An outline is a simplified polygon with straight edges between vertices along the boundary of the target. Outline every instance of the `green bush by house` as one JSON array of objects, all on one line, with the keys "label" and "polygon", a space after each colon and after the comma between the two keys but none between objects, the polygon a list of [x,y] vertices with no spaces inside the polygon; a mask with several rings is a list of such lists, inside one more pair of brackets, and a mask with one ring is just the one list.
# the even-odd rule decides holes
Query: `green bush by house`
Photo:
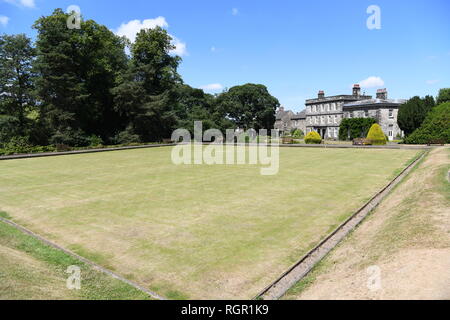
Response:
[{"label": "green bush by house", "polygon": [[309,132],[305,138],[305,143],[308,144],[321,144],[322,140],[321,136],[316,132],[315,131],[311,131],[310,134]]},{"label": "green bush by house", "polygon": [[374,123],[376,123],[376,120],[372,118],[346,118],[341,121],[339,132],[339,139],[343,141],[352,140],[358,138],[362,138],[366,136],[369,130]]},{"label": "green bush by house", "polygon": [[292,137],[295,139],[300,139],[304,137],[304,134],[302,130],[298,129],[294,130],[292,132]]},{"label": "green bush by house", "polygon": [[373,124],[369,131],[368,136],[367,134],[367,139],[370,140],[373,145],[386,145],[387,142],[386,137],[379,124]]},{"label": "green bush by house", "polygon": [[420,128],[416,130],[409,136],[405,140],[405,144],[417,144],[440,143],[450,143],[450,101],[437,106],[430,112]]}]

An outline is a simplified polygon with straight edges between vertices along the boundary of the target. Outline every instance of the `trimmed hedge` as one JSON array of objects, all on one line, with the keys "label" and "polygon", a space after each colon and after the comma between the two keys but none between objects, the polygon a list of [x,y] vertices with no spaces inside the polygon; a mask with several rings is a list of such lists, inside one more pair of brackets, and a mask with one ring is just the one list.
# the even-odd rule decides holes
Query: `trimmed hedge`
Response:
[{"label": "trimmed hedge", "polygon": [[438,141],[442,141],[444,143],[450,143],[450,101],[437,106],[430,112],[420,128],[416,130],[409,136],[405,139],[404,143],[409,144],[432,144]]},{"label": "trimmed hedge", "polygon": [[376,123],[376,120],[372,118],[346,118],[341,121],[339,132],[339,140],[345,141],[349,140],[351,141],[357,138],[363,138],[367,136],[369,130],[374,123]]},{"label": "trimmed hedge", "polygon": [[310,134],[309,132],[305,138],[305,143],[308,144],[321,144],[322,140],[321,136],[316,132],[315,131],[311,131]]},{"label": "trimmed hedge", "polygon": [[386,145],[387,143],[386,136],[382,130],[382,128],[377,124],[373,124],[369,131],[368,136],[367,134],[367,139],[370,140],[373,145]]},{"label": "trimmed hedge", "polygon": [[52,146],[36,146],[20,147],[16,147],[6,146],[6,148],[0,148],[0,156],[4,156],[18,154],[31,154],[38,153],[55,152],[57,151],[56,147]]},{"label": "trimmed hedge", "polygon": [[71,147],[66,145],[34,146],[30,145],[26,146],[8,145],[3,148],[0,147],[0,156],[14,155],[19,154],[29,154],[42,153],[55,152],[78,151],[82,150],[103,149],[138,146],[151,145],[156,145],[160,143],[127,143],[129,144],[107,145],[108,146],[103,145],[86,147]]}]

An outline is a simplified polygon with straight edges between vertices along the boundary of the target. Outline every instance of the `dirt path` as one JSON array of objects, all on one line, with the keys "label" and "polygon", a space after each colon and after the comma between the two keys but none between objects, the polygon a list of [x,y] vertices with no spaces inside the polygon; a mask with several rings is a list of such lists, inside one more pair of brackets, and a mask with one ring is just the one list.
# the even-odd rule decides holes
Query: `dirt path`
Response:
[{"label": "dirt path", "polygon": [[293,288],[285,298],[290,299],[450,299],[450,185],[446,179],[447,172],[450,168],[450,148],[439,148],[433,150],[429,155],[409,177],[393,191],[393,192],[357,230],[334,250],[312,273]]}]

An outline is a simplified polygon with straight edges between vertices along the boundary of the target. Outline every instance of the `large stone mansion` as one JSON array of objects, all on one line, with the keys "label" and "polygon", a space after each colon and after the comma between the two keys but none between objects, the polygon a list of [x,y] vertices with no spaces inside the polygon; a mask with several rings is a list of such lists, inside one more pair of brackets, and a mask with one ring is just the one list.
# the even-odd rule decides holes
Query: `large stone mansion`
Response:
[{"label": "large stone mansion", "polygon": [[375,100],[370,96],[361,94],[360,85],[354,85],[352,95],[325,96],[324,91],[319,91],[318,98],[306,100],[306,109],[299,114],[295,114],[291,111],[285,111],[284,108],[280,108],[277,113],[275,128],[282,133],[290,131],[293,129],[301,129],[306,134],[312,131],[316,131],[325,139],[338,139],[339,127],[343,118],[366,118],[370,117],[376,119],[390,140],[403,136],[403,133],[399,127],[397,121],[398,110],[400,105],[406,102],[406,100],[398,99],[388,99],[387,89],[379,89]]}]

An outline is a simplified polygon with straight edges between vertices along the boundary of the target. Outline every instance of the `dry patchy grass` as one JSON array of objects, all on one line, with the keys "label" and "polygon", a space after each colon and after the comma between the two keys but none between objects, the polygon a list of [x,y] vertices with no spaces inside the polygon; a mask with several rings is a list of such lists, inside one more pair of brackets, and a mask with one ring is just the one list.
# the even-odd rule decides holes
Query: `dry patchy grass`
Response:
[{"label": "dry patchy grass", "polygon": [[171,148],[160,148],[8,161],[0,161],[0,209],[5,211],[16,221],[45,236],[170,298],[219,298],[251,298],[324,237],[334,227],[344,220],[392,179],[394,174],[418,153],[414,150],[306,149],[281,149],[280,173],[274,176],[260,176],[258,166],[175,166],[170,161]]},{"label": "dry patchy grass", "polygon": [[[450,183],[445,179],[450,168],[450,148],[439,148],[433,150],[391,194],[352,235],[331,252],[311,273],[288,292],[285,299],[450,299],[450,224]],[[367,288],[368,278],[367,267],[374,265],[379,266],[381,271],[382,289],[373,292]]]}]

